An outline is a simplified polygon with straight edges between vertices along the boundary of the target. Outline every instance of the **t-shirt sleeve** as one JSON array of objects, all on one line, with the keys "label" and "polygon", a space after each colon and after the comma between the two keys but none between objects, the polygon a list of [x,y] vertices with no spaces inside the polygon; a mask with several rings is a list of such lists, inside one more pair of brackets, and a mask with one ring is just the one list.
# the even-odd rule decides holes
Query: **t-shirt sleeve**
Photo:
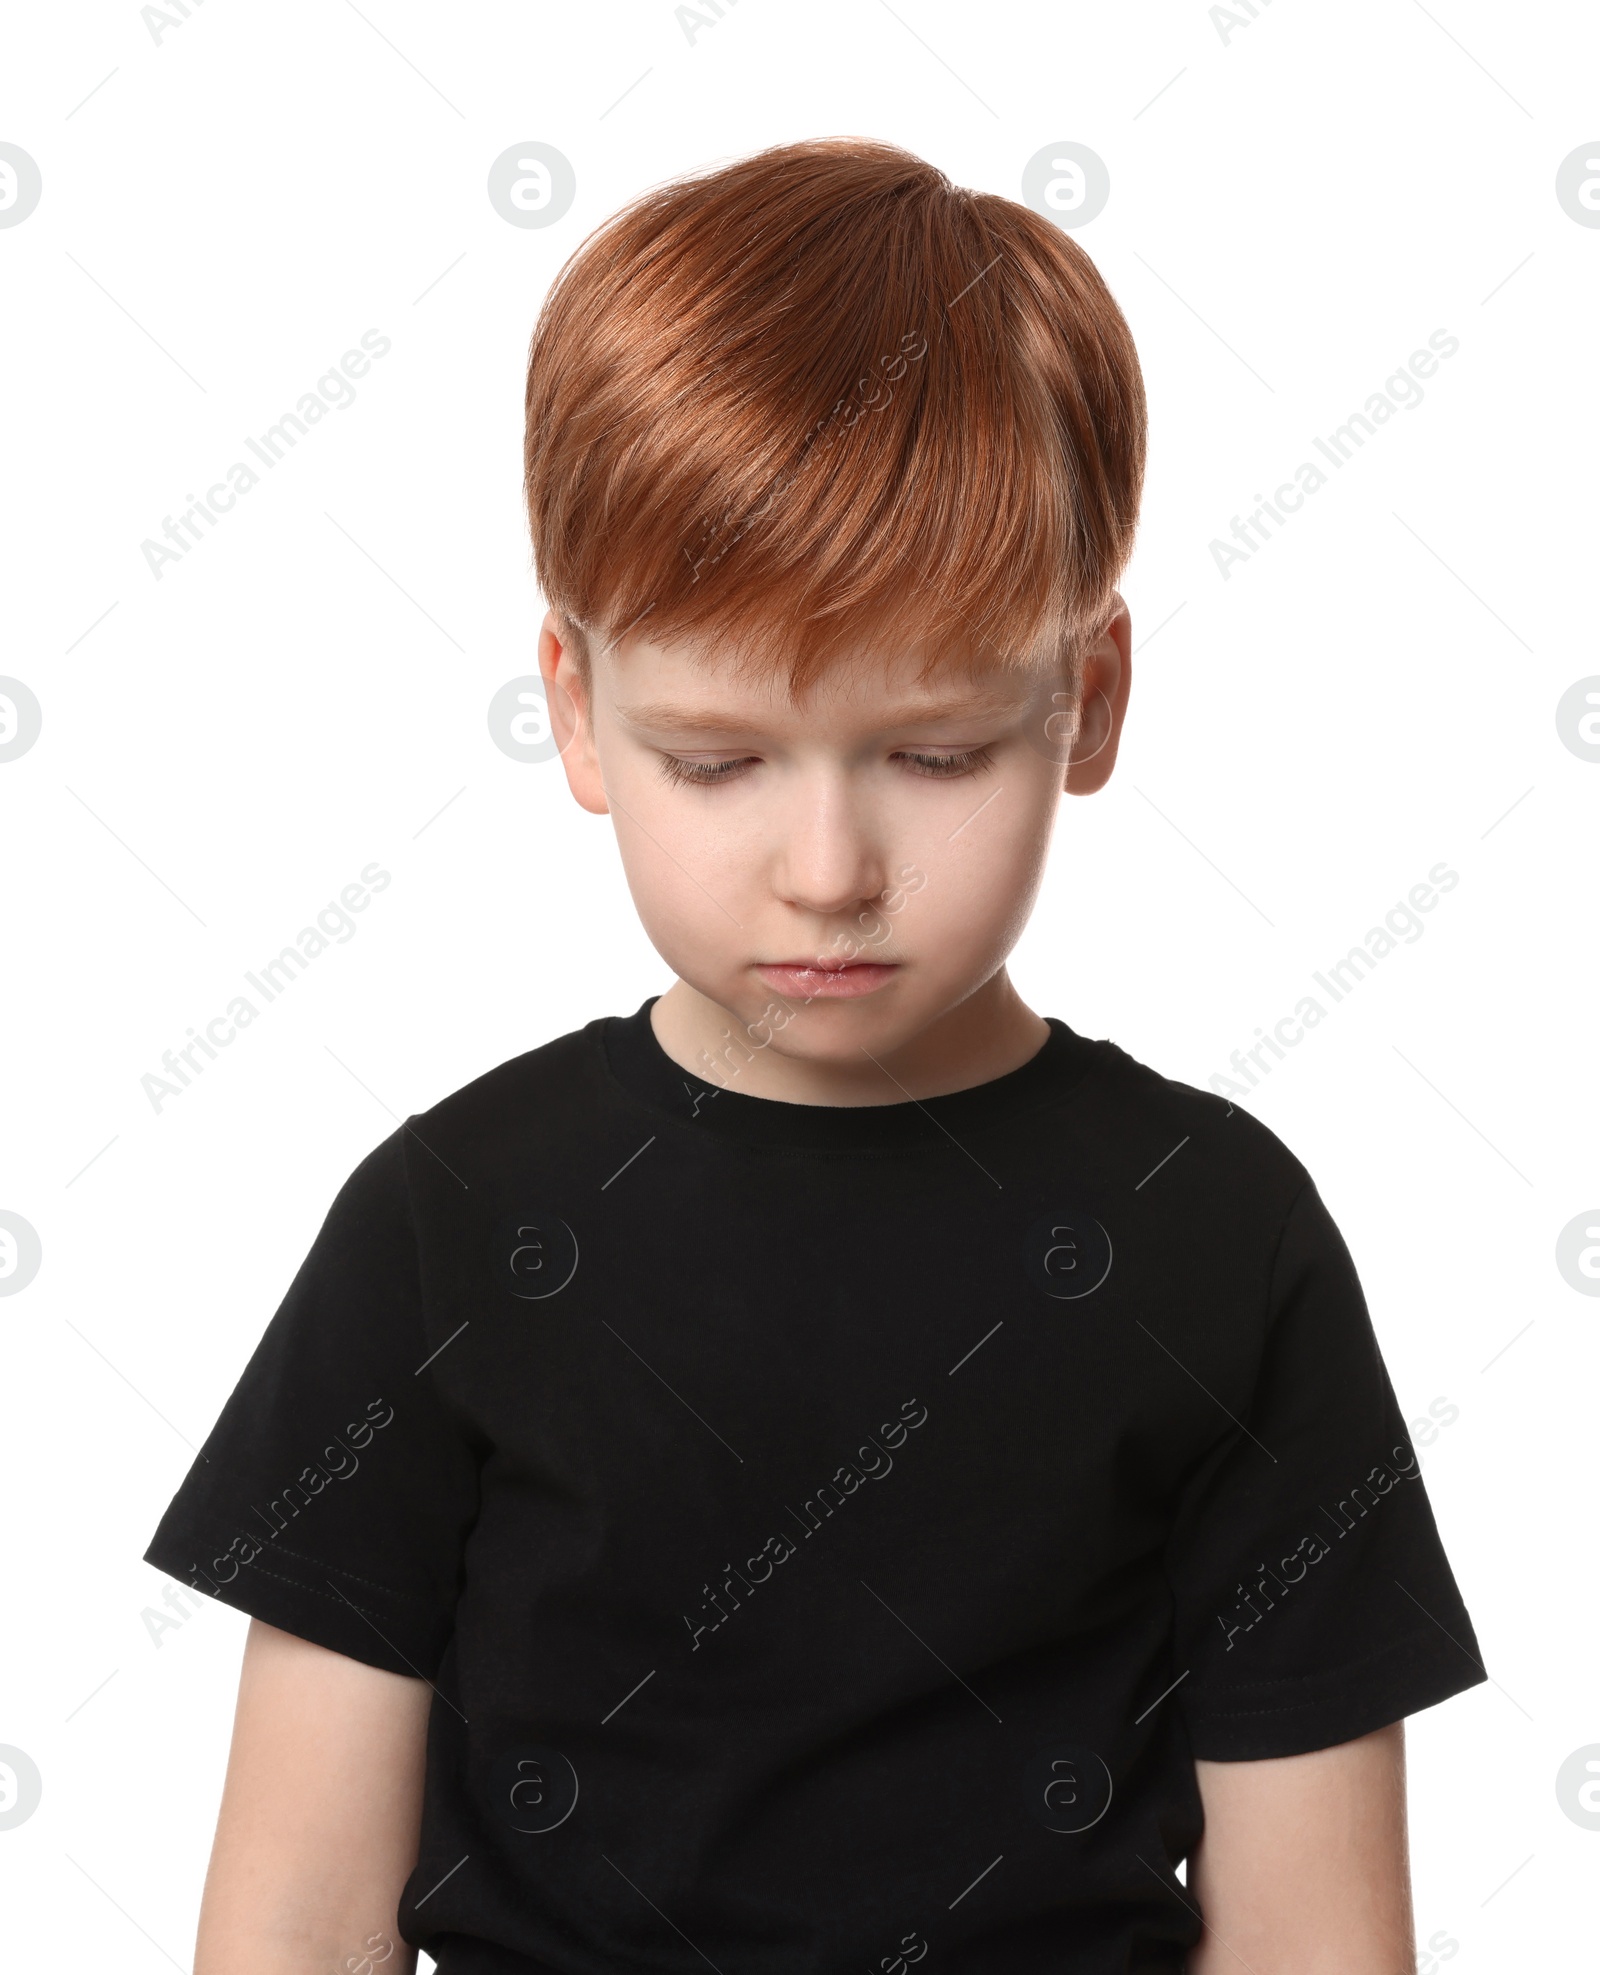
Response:
[{"label": "t-shirt sleeve", "polygon": [[1248,1407],[1186,1481],[1169,1553],[1180,1683],[1175,1690],[1196,1757],[1215,1760],[1259,1759],[1302,1753],[1356,1738],[1486,1680],[1478,1644],[1445,1552],[1349,1251],[1309,1177],[1289,1206],[1271,1265],[1263,1347]]},{"label": "t-shirt sleeve", "polygon": [[280,1628],[371,1665],[432,1680],[452,1633],[465,1541],[479,1505],[479,1458],[440,1381],[440,1360],[453,1338],[428,1335],[406,1176],[404,1126],[367,1155],[342,1186],[293,1281],[144,1552],[145,1560],[192,1587]]}]

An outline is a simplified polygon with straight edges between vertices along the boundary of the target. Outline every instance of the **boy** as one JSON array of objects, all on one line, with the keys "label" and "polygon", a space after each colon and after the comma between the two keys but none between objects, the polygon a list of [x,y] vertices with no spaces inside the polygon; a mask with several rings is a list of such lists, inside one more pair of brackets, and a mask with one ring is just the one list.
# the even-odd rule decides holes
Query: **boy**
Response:
[{"label": "boy", "polygon": [[356,1166],[146,1556],[252,1615],[195,1975],[407,1970],[424,1946],[446,1975],[818,1975],[905,1970],[1398,1975],[1414,1966],[1405,1849],[1402,1719],[1486,1678],[1347,1251],[1303,1165],[1255,1118],[1024,1005],[1004,967],[1034,900],[1062,790],[1087,795],[1110,776],[1130,690],[1129,615],[1115,587],[1134,535],[1146,447],[1144,390],[1126,322],[1080,247],[1027,207],[962,190],[894,146],[846,140],[786,146],[650,193],[586,241],[551,288],[529,353],[526,492],[546,617],[539,666],[572,794],[613,822],[632,897],[673,985],[496,1068],[407,1122]]}]

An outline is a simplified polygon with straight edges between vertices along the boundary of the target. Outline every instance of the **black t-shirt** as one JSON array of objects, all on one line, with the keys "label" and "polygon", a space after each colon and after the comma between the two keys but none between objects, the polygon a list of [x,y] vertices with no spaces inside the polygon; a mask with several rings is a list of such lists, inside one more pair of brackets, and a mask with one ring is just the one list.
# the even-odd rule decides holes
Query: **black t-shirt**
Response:
[{"label": "black t-shirt", "polygon": [[699,1083],[661,1050],[645,1003],[506,1062],[401,1126],[352,1172],[145,1555],[180,1580],[331,1650],[433,1683],[420,1856],[400,1904],[401,1930],[449,1975],[827,1974],[1179,1971],[1202,1926],[1176,1870],[1202,1829],[1193,1760],[1281,1757],[1352,1739],[1486,1679],[1347,1249],[1305,1169],[1262,1122],[1050,1017],[1048,1041],[1019,1069],[966,1091],[879,1107],[802,1106]]}]

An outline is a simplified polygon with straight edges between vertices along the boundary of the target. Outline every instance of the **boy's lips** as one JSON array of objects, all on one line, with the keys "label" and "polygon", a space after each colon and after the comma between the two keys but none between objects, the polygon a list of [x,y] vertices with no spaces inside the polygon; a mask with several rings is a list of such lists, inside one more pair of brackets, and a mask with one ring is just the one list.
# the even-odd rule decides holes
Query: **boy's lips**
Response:
[{"label": "boy's lips", "polygon": [[898,970],[898,963],[878,963],[860,962],[830,965],[813,961],[794,961],[781,963],[756,963],[756,970],[774,987],[800,998],[849,998],[873,992],[889,980]]}]

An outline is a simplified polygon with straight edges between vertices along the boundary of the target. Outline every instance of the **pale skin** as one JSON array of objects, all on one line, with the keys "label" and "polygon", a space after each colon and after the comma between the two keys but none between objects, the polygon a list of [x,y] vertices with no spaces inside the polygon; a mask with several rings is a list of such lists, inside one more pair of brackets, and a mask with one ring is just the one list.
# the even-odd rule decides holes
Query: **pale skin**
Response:
[{"label": "pale skin", "polygon": [[[904,1102],[982,1084],[1028,1061],[1049,1033],[1009,980],[1005,965],[1037,893],[1062,793],[1093,794],[1114,768],[1131,682],[1129,616],[1122,599],[1085,657],[1081,710],[1056,696],[1060,678],[1047,667],[1011,677],[982,705],[959,674],[913,687],[909,659],[852,668],[843,687],[824,680],[798,708],[783,693],[724,678],[713,653],[634,638],[593,653],[587,692],[554,612],[541,630],[540,664],[568,786],[585,810],[612,816],[627,882],[645,930],[675,977],[652,1011],[661,1047],[689,1072],[755,1096],[839,1106]],[[416,1955],[398,1937],[397,1902],[417,1859],[429,1687],[250,1621],[232,1745],[200,1921],[193,1975],[413,1975]],[[1415,1975],[1401,1721],[1343,1744],[1288,1758],[1195,1764],[1206,1827],[1184,1894],[1206,1923],[1189,1975]],[[834,1000],[775,990],[756,964],[825,958],[890,963],[895,971],[873,994]],[[713,785],[670,778],[664,760],[684,775],[725,777]]]}]

